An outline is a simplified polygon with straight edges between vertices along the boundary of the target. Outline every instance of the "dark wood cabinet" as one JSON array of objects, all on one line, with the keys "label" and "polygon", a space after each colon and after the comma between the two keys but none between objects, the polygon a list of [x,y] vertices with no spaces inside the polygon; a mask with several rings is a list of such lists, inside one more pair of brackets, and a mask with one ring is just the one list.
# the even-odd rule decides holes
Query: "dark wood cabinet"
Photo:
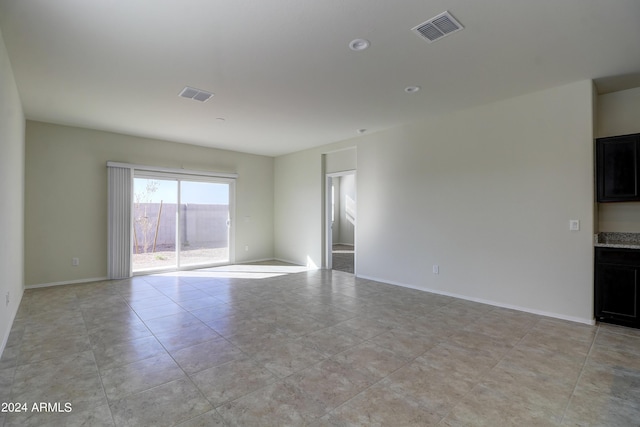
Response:
[{"label": "dark wood cabinet", "polygon": [[640,175],[639,171],[640,161],[640,134],[628,135],[596,139],[596,154],[597,198],[598,202],[640,201]]},{"label": "dark wood cabinet", "polygon": [[640,249],[625,249],[596,247],[595,270],[595,320],[640,328],[640,315],[638,311],[640,303],[639,285],[638,280],[640,276]]}]

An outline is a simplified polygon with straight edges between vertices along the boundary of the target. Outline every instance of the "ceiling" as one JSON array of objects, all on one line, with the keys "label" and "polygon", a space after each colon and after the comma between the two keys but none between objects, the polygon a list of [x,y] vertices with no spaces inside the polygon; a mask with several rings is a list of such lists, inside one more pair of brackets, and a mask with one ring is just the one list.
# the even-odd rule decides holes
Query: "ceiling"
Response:
[{"label": "ceiling", "polygon": [[[604,92],[640,86],[640,0],[401,0],[93,0],[0,0],[0,25],[26,115],[29,119],[266,155],[275,156],[358,136],[358,128],[368,133],[478,105],[584,79],[600,81]],[[447,10],[466,28],[430,44],[411,31],[413,27]],[[205,104],[177,96],[186,85],[215,93]],[[358,38],[370,40],[370,48],[360,52],[349,50],[349,41]],[[419,93],[405,93],[405,86],[421,86]]]}]

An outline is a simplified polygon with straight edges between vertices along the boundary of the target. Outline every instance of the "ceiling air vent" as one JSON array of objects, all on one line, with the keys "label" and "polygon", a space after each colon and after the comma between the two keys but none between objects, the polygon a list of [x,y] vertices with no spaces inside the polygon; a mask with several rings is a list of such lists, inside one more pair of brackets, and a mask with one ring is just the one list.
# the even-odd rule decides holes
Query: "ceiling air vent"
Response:
[{"label": "ceiling air vent", "polygon": [[447,11],[411,29],[418,35],[431,43],[455,32],[462,30],[464,27]]},{"label": "ceiling air vent", "polygon": [[186,86],[180,93],[179,96],[185,98],[193,99],[201,102],[205,102],[214,95],[209,92]]}]

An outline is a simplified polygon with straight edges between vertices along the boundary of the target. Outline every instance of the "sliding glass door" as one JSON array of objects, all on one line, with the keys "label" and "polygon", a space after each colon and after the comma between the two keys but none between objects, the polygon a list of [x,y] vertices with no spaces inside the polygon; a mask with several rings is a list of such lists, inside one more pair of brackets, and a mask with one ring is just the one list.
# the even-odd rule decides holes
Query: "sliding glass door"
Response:
[{"label": "sliding glass door", "polygon": [[231,262],[231,232],[233,189],[233,182],[221,179],[206,180],[158,175],[136,174],[134,178],[132,267],[133,273],[209,266]]},{"label": "sliding glass door", "polygon": [[133,205],[132,213],[133,217],[133,238],[132,267],[134,272],[145,270],[172,269],[177,268],[176,239],[176,211],[178,204],[178,180],[173,180],[153,178],[139,178],[134,178]]},{"label": "sliding glass door", "polygon": [[230,226],[229,183],[181,181],[180,186],[181,203],[180,208],[180,249],[179,254],[180,266],[189,266],[216,263],[229,263],[229,236]]}]

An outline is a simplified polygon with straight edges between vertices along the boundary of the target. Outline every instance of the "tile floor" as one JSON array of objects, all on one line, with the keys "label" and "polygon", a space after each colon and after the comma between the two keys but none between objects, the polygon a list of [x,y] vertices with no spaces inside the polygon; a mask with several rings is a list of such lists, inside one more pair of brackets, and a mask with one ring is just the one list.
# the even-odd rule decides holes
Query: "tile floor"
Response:
[{"label": "tile floor", "polygon": [[[0,362],[0,402],[28,403],[27,413],[0,413],[0,426],[172,426],[301,426],[429,426],[546,426],[561,425],[636,426],[640,424],[640,331],[605,325],[592,327],[354,278],[351,274],[333,271],[301,271],[284,275],[288,267],[261,267],[260,271],[226,269],[141,277],[127,280],[27,290]],[[63,412],[36,412],[31,405],[42,402],[59,403]],[[64,413],[66,402],[73,410]]]}]

